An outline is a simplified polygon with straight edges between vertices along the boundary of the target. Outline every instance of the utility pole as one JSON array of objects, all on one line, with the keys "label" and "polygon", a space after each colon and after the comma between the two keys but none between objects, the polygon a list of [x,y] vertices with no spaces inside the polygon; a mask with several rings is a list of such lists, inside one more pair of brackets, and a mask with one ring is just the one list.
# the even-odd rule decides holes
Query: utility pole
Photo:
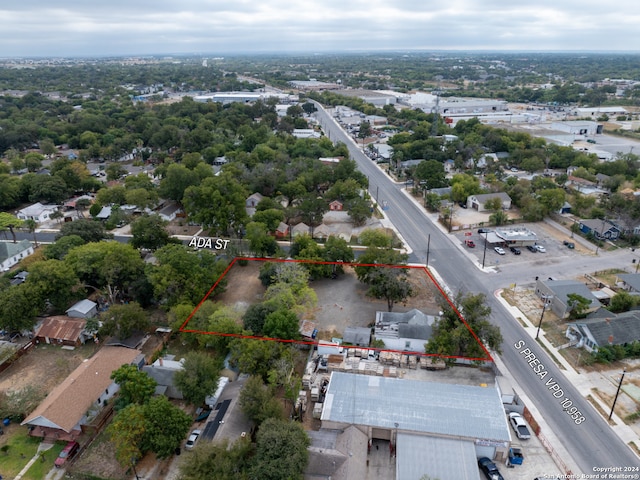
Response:
[{"label": "utility pole", "polygon": [[[482,268],[486,267],[485,266],[485,264],[487,245],[487,241],[488,241],[487,237],[487,233],[485,233],[484,236],[484,247],[482,264]],[[482,234],[481,235],[482,237]]]},{"label": "utility pole", "polygon": [[549,296],[543,295],[542,298],[544,302],[542,311],[537,329],[536,338],[535,336],[536,341],[538,339],[544,314],[547,306],[553,298],[553,296]]},{"label": "utility pole", "polygon": [[617,390],[610,413],[608,419],[611,420],[618,397],[621,387],[626,371],[626,366],[623,370],[617,389]]},{"label": "utility pole", "polygon": [[427,253],[425,265],[428,267],[429,258],[430,248],[430,234],[428,234],[427,251]]}]

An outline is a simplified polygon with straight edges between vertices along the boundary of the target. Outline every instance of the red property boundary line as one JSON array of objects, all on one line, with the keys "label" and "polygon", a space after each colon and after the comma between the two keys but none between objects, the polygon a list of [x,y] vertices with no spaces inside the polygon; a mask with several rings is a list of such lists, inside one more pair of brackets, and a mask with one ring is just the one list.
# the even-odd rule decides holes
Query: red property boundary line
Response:
[{"label": "red property boundary line", "polygon": [[[317,346],[320,341],[292,340],[260,336],[235,334],[186,328],[191,319],[213,292],[237,261],[252,261],[282,263],[305,263],[327,265],[335,265],[357,267],[382,267],[404,269],[414,269],[423,271],[429,278],[442,296],[453,310],[485,353],[487,357],[470,357],[433,354],[370,347],[366,349],[381,352],[390,352],[440,358],[445,359],[461,359],[473,361],[485,361],[494,362],[493,358],[477,335],[471,328],[457,308],[449,298],[436,280],[425,266],[394,265],[382,264],[365,264],[354,262],[339,262],[296,259],[286,259],[254,257],[235,257],[213,285],[179,328],[179,332],[231,337],[303,345]],[[341,346],[345,348],[365,348],[354,346]]]}]

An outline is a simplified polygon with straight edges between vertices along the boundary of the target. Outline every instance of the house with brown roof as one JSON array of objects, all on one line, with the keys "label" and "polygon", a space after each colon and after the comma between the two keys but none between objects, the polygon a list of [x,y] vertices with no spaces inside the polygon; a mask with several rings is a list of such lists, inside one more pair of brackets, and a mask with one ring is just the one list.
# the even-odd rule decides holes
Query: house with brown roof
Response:
[{"label": "house with brown roof", "polygon": [[84,343],[84,338],[82,335],[86,325],[86,319],[75,318],[64,316],[52,316],[44,319],[35,334],[35,341],[48,344],[78,346]]},{"label": "house with brown roof", "polygon": [[339,201],[339,200],[335,200],[329,203],[329,210],[332,211],[342,211],[344,207],[342,202]]},{"label": "house with brown roof", "polygon": [[20,425],[29,425],[29,435],[37,437],[42,437],[47,440],[53,440],[68,441],[75,440],[86,430],[96,416],[120,388],[110,377],[113,371],[126,364],[132,364],[142,351],[127,348],[104,346],[96,354],[79,365],[63,382],[59,384]]}]

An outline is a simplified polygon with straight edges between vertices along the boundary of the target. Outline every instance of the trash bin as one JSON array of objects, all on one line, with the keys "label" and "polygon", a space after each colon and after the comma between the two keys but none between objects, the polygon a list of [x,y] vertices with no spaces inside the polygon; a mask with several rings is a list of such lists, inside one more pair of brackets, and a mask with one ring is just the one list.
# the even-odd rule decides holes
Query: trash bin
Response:
[{"label": "trash bin", "polygon": [[2,423],[3,423],[4,426],[8,426],[10,423],[10,418],[6,417],[8,418],[4,418]]}]

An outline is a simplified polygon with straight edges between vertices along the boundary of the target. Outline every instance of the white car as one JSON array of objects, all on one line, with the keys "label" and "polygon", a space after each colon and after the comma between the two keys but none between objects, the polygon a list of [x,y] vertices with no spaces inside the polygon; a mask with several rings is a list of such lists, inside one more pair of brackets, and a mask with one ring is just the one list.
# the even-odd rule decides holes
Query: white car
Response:
[{"label": "white car", "polygon": [[505,250],[503,248],[499,247],[494,247],[494,251],[500,255],[505,255]]},{"label": "white car", "polygon": [[538,252],[542,253],[546,253],[546,250],[544,246],[536,244],[534,247]]},{"label": "white car", "polygon": [[196,430],[193,430],[187,441],[185,445],[185,449],[189,450],[193,449],[202,431],[198,429],[194,429]]}]

